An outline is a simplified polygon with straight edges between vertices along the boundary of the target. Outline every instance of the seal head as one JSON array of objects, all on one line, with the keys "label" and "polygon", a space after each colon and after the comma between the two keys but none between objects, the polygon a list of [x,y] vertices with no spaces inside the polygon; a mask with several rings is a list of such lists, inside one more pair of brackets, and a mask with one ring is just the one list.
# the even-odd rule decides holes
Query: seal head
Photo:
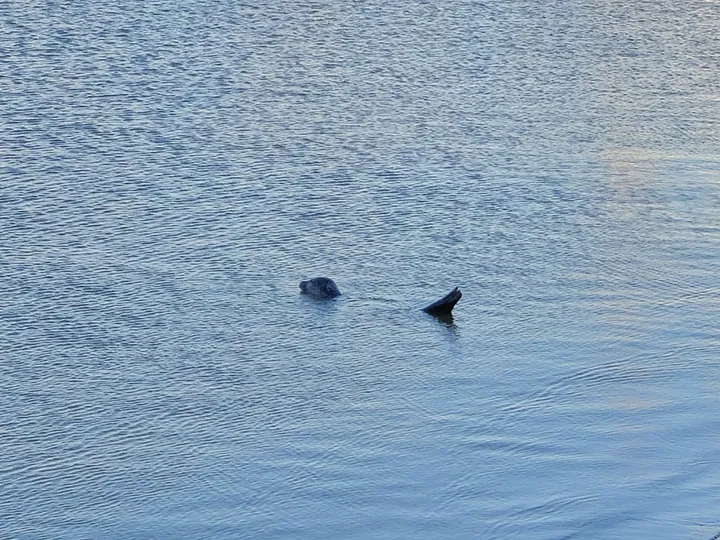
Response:
[{"label": "seal head", "polygon": [[299,285],[301,292],[317,299],[330,299],[341,295],[341,293],[333,280],[326,277],[317,277],[305,281],[301,281]]}]

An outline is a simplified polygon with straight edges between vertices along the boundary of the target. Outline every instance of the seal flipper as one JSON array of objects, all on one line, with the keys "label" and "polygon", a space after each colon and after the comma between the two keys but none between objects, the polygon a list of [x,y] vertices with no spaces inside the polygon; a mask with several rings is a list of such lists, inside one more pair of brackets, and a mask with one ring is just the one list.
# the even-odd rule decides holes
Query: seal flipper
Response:
[{"label": "seal flipper", "polygon": [[451,292],[439,300],[422,309],[427,313],[436,316],[447,315],[451,313],[454,307],[461,298],[462,293],[456,286]]}]

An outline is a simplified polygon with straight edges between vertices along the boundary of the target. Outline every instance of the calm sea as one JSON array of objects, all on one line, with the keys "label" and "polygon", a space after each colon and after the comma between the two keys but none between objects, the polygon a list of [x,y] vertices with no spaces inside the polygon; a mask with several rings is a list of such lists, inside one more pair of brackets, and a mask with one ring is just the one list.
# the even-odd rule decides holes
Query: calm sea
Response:
[{"label": "calm sea", "polygon": [[[0,0],[0,539],[414,539],[627,539],[710,540],[720,531],[720,2],[707,0],[570,1],[188,0]],[[344,294],[337,301],[319,302],[300,296],[297,282],[319,274],[333,277]],[[464,293],[451,322],[432,319],[419,309],[458,285]]]}]

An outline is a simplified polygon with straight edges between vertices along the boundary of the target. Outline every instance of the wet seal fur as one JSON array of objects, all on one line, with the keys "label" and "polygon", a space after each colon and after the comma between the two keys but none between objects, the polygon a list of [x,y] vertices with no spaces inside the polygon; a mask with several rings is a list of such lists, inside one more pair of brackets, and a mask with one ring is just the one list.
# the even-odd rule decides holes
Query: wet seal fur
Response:
[{"label": "wet seal fur", "polygon": [[330,299],[341,295],[341,293],[333,280],[326,277],[317,277],[305,281],[301,281],[299,285],[301,292],[318,299]]},{"label": "wet seal fur", "polygon": [[446,316],[450,315],[454,307],[462,297],[462,293],[457,286],[452,291],[442,298],[431,304],[423,309],[426,313],[436,316]]},{"label": "wet seal fur", "polygon": [[[330,299],[342,295],[336,284],[332,279],[325,277],[318,277],[300,282],[299,286],[302,293],[317,299]],[[452,291],[440,299],[424,308],[423,311],[431,315],[439,317],[445,317],[450,316],[454,307],[462,297],[461,292],[456,286]]]}]

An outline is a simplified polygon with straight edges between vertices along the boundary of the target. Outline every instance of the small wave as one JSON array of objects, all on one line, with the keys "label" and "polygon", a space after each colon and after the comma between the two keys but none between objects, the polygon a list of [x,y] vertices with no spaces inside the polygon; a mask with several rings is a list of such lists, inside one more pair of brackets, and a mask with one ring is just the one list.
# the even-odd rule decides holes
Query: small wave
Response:
[{"label": "small wave", "polygon": [[564,396],[572,396],[577,397],[606,386],[616,384],[629,384],[648,381],[656,381],[665,380],[687,368],[686,364],[678,360],[678,354],[675,350],[654,354],[639,354],[620,360],[583,368],[567,375],[556,379],[534,393],[515,403],[506,406],[502,409],[509,412],[522,412],[549,401],[562,402]]}]

